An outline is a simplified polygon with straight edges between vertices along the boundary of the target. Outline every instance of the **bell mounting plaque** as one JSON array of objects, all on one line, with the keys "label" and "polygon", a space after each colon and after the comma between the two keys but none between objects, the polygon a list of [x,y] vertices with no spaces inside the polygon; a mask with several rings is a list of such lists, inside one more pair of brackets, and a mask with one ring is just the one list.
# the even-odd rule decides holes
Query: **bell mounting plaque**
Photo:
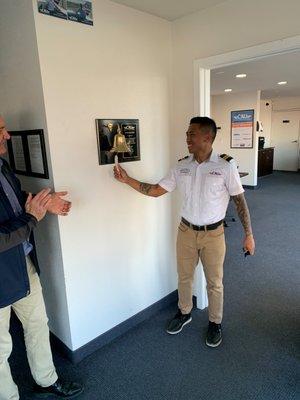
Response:
[{"label": "bell mounting plaque", "polygon": [[100,165],[113,164],[115,160],[115,155],[118,155],[119,162],[138,161],[140,160],[140,151],[139,128],[139,119],[96,119],[96,124],[98,148],[99,162]]}]

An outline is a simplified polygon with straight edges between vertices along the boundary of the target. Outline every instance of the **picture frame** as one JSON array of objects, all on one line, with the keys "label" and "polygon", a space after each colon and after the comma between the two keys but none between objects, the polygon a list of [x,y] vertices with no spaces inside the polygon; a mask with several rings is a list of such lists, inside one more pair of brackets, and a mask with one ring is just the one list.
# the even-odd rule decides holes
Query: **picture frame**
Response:
[{"label": "picture frame", "polygon": [[44,133],[42,129],[31,130],[11,131],[8,134],[12,137],[7,143],[9,163],[13,171],[17,174],[31,177],[35,177],[45,179],[49,179],[49,172],[44,137]]},{"label": "picture frame", "polygon": [[112,119],[106,118],[104,119],[96,119],[97,142],[98,146],[99,165],[115,164],[114,157],[116,153],[111,152],[114,144],[114,138],[118,131],[118,127],[120,128],[121,132],[125,137],[127,145],[131,148],[132,152],[130,153],[118,153],[119,162],[140,161],[141,159],[140,152],[139,119]]},{"label": "picture frame", "polygon": [[247,110],[243,110],[231,111],[231,131],[230,148],[249,149],[253,148],[254,124],[254,109],[249,109]]},{"label": "picture frame", "polygon": [[92,0],[36,0],[37,4],[38,12],[45,15],[70,21],[77,22],[87,25],[93,26],[93,13]]}]

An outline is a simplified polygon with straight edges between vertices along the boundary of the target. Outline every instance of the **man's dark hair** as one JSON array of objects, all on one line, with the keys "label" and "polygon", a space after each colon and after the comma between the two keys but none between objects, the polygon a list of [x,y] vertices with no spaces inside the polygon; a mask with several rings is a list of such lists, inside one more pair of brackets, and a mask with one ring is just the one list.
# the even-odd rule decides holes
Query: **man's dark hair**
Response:
[{"label": "man's dark hair", "polygon": [[214,120],[208,117],[204,117],[196,116],[198,117],[194,117],[190,120],[190,124],[198,124],[202,127],[201,128],[207,129],[212,135],[212,141],[214,141],[217,133],[217,128],[216,124]]}]

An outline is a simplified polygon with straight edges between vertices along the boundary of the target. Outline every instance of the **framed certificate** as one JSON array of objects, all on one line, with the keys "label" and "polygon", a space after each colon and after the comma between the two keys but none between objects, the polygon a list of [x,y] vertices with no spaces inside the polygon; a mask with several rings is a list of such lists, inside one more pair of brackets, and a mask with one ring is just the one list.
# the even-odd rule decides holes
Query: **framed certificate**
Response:
[{"label": "framed certificate", "polygon": [[22,175],[47,179],[49,178],[49,174],[46,153],[43,129],[38,130],[18,131],[13,131],[9,132],[11,139],[7,143],[8,148],[9,162],[11,167],[15,173]]},{"label": "framed certificate", "polygon": [[231,148],[253,148],[253,143],[254,121],[254,109],[250,110],[231,111]]},{"label": "framed certificate", "polygon": [[[11,138],[11,143],[10,141],[12,151],[12,155],[11,166],[13,163],[16,172],[21,173],[26,173],[27,169],[26,165],[24,149],[22,137],[21,135],[12,135]],[[10,147],[9,144],[8,147]]]}]

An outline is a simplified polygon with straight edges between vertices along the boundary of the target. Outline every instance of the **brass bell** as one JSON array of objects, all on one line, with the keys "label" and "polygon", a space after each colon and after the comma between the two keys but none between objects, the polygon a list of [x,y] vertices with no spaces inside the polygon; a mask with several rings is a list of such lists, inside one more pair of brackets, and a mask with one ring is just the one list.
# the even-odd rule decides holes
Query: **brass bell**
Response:
[{"label": "brass bell", "polygon": [[118,126],[117,133],[114,137],[114,141],[112,149],[111,148],[110,152],[119,153],[131,153],[132,151],[132,150],[128,144],[127,144],[125,136],[121,131],[119,124]]}]

